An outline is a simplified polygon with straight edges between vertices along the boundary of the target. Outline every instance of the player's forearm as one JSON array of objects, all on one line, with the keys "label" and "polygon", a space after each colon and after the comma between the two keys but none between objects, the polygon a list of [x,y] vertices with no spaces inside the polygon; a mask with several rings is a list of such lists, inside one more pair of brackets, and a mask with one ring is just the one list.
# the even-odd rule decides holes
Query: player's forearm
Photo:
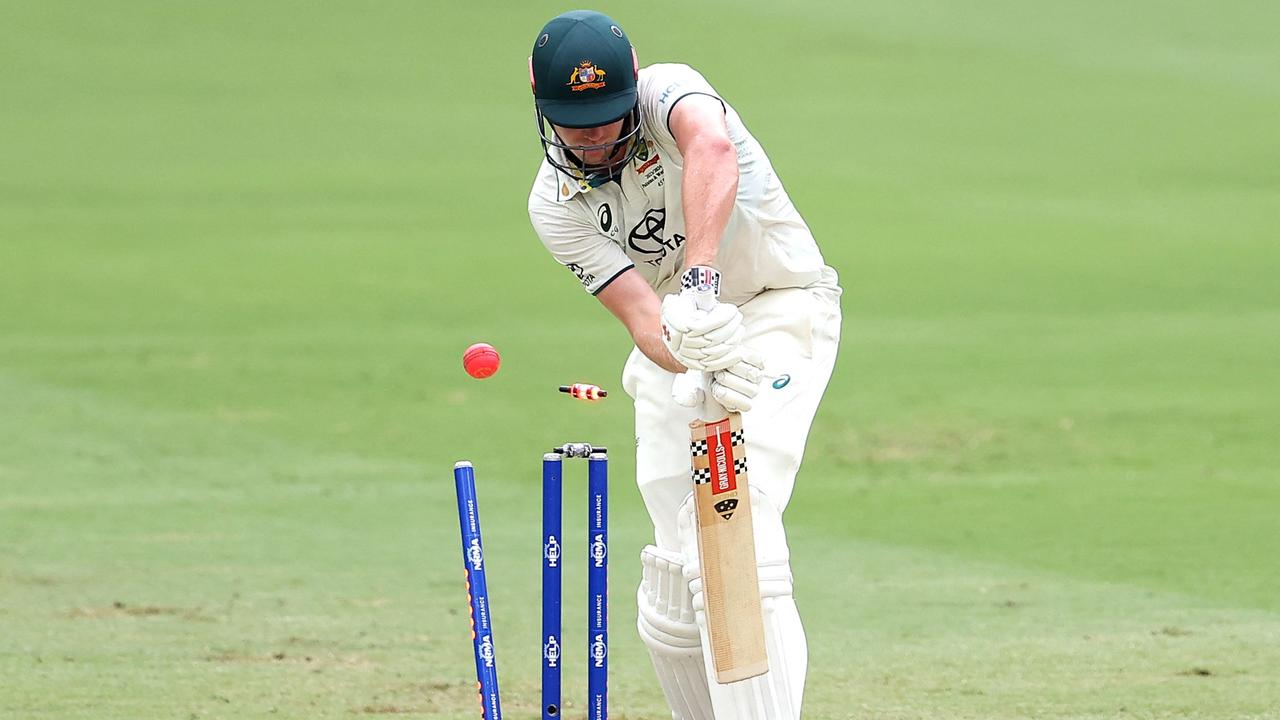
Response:
[{"label": "player's forearm", "polygon": [[684,372],[687,368],[676,359],[669,351],[662,339],[660,323],[655,323],[653,330],[645,329],[634,330],[631,334],[636,347],[653,362],[669,372],[678,373]]},{"label": "player's forearm", "polygon": [[698,265],[714,266],[722,236],[727,225],[736,197],[739,176],[736,152],[731,142],[726,137],[707,137],[690,144],[685,156],[685,165],[682,178],[683,206],[686,228],[684,268]]},{"label": "player's forearm", "polygon": [[656,364],[670,372],[681,372],[686,369],[668,350],[662,336],[661,303],[655,292],[635,270],[631,269],[624,272],[598,294],[597,298],[627,329],[637,348]]}]

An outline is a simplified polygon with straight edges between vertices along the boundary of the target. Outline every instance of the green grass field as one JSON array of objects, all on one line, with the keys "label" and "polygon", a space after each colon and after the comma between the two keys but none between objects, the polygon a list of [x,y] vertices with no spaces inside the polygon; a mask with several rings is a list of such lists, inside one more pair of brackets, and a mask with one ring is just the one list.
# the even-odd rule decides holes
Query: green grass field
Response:
[{"label": "green grass field", "polygon": [[[618,382],[627,336],[544,252],[525,219],[525,198],[539,159],[524,61],[539,25],[564,7],[542,3],[0,2],[0,718],[467,718],[477,716],[450,469],[459,457],[477,462],[506,711],[512,718],[537,716],[538,457],[553,442],[584,438],[626,450],[632,443],[630,408]],[[685,60],[707,74],[760,138],[846,287],[843,350],[788,514],[799,598],[811,648],[806,718],[818,719],[1280,718],[1280,158],[1274,138],[1280,110],[1280,11],[1274,3],[1110,2],[660,2],[609,6],[647,62]],[[614,456],[612,702],[615,720],[667,717],[648,659],[633,631],[637,556],[648,530],[626,451]],[[504,351],[503,372],[483,383],[462,375],[460,351],[478,339]],[[577,380],[620,391],[601,405],[573,404],[553,389]],[[584,672],[567,674],[568,718],[583,717]],[[580,631],[585,590],[567,595],[567,628]],[[569,668],[581,668],[581,635],[568,634]],[[569,512],[570,539],[585,520]]]}]

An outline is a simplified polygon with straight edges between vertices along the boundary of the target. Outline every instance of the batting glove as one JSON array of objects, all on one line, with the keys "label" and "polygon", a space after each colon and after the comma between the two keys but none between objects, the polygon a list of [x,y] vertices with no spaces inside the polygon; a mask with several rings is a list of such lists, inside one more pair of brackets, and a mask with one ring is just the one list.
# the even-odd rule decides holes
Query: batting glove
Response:
[{"label": "batting glove", "polygon": [[674,375],[672,386],[672,398],[675,403],[684,407],[695,408],[700,406],[704,403],[708,389],[708,385],[705,379],[706,373],[691,370]]},{"label": "batting glove", "polygon": [[759,352],[741,345],[735,354],[736,362],[722,370],[713,373],[711,384],[711,396],[730,412],[745,412],[751,409],[753,399],[758,393],[763,376],[764,362]]},{"label": "batting glove", "polygon": [[[667,295],[662,301],[661,314],[664,341],[671,354],[685,366],[695,370],[710,371],[723,369],[734,362],[733,354],[743,338],[742,317],[740,310],[734,304],[718,302],[715,298],[719,284],[719,273],[711,268],[693,267],[682,278],[683,289],[679,295]],[[697,286],[691,285],[694,280],[704,280]]]}]

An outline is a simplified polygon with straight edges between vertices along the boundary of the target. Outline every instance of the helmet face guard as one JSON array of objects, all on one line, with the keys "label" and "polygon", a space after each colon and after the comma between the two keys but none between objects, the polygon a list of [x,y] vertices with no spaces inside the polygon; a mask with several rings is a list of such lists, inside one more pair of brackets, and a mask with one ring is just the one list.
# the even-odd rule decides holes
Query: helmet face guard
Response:
[{"label": "helmet face guard", "polygon": [[[539,108],[535,107],[538,135],[548,163],[576,181],[584,181],[591,187],[596,187],[616,177],[635,157],[641,147],[639,107],[637,103],[624,117],[619,136],[616,140],[597,145],[572,145],[563,141],[556,132],[552,123]],[[586,152],[609,150],[605,165],[587,166],[582,160]],[[552,149],[560,151],[558,155]]]},{"label": "helmet face guard", "polygon": [[[530,83],[535,100],[535,117],[539,139],[549,164],[580,183],[594,187],[615,177],[639,153],[641,121],[638,99],[638,63],[634,49],[620,27],[609,17],[594,11],[571,11],[553,18],[541,30],[529,58]],[[623,120],[619,137],[599,145],[575,145],[567,143],[555,128],[585,129],[606,126]],[[607,150],[607,159],[599,165],[585,165],[586,154]]]}]

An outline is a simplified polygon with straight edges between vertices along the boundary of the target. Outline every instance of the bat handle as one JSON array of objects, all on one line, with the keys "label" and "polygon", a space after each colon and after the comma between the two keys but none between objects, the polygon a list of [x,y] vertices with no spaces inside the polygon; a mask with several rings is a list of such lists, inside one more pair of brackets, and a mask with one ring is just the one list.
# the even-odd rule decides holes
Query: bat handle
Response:
[{"label": "bat handle", "polygon": [[717,303],[717,296],[713,287],[707,283],[703,283],[694,288],[693,294],[696,307],[701,310],[706,311],[710,311]]}]

